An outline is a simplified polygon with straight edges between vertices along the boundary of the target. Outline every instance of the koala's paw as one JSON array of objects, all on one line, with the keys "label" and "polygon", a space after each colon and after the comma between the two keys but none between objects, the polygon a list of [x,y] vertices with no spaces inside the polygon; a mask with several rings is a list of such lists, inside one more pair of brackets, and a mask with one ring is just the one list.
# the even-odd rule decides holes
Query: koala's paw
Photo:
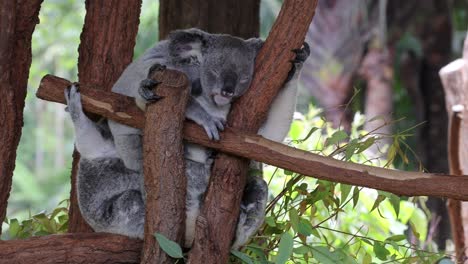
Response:
[{"label": "koala's paw", "polygon": [[297,71],[301,68],[303,64],[310,54],[310,48],[307,42],[304,42],[302,47],[298,49],[294,49],[291,51],[296,54],[295,58],[290,62],[293,64],[291,69],[288,74],[286,81],[287,82],[291,80]]},{"label": "koala's paw", "polygon": [[157,101],[163,97],[156,95],[153,91],[153,90],[160,82],[152,80],[153,79],[145,79],[141,81],[141,82],[138,90],[139,94],[142,98],[148,102],[153,102]]},{"label": "koala's paw", "polygon": [[69,112],[69,113],[71,117],[74,122],[78,120],[82,115],[84,115],[81,102],[81,96],[79,90],[79,86],[77,83],[73,83],[73,84],[67,87],[64,91],[65,98],[67,103],[66,111]]},{"label": "koala's paw", "polygon": [[223,131],[225,126],[226,122],[224,119],[210,116],[209,118],[202,123],[202,125],[206,132],[209,138],[212,140],[218,141],[220,138],[219,131]]}]

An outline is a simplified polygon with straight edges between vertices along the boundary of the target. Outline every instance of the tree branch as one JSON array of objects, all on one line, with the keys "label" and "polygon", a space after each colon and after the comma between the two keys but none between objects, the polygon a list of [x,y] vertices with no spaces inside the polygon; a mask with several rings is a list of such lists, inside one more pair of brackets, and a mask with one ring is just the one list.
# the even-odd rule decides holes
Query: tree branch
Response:
[{"label": "tree branch", "polygon": [[[217,142],[209,139],[202,128],[187,120],[184,124],[184,139],[190,142],[221,151],[230,154],[258,161],[301,174],[319,179],[372,188],[406,196],[434,196],[468,200],[468,177],[461,177],[450,175],[399,171],[345,162],[322,156],[274,142],[257,135],[242,132],[232,128],[227,128],[221,135],[221,140]],[[80,85],[80,92],[82,96],[82,101],[85,111],[95,113],[133,127],[144,129],[144,114],[135,104],[133,98],[109,92],[101,91],[85,85]],[[63,90],[72,83],[64,79],[47,74],[42,80],[36,94],[39,98],[49,101],[65,104]],[[165,77],[158,79],[164,83]]]},{"label": "tree branch", "polygon": [[80,233],[76,234],[52,235],[41,237],[34,237],[22,240],[16,240],[0,241],[0,263],[4,264],[15,263],[30,263],[53,264],[59,263],[76,264],[86,263],[86,264],[140,263],[140,256],[142,245],[142,241],[137,239],[132,239],[125,236],[101,233]]}]

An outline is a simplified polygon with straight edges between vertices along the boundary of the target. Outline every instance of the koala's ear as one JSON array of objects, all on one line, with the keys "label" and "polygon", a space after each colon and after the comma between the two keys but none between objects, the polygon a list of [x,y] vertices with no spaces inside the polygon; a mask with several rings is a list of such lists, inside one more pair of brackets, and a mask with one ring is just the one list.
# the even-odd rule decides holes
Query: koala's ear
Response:
[{"label": "koala's ear", "polygon": [[251,38],[246,40],[247,44],[251,47],[258,53],[261,48],[263,45],[264,41],[262,39],[258,38]]},{"label": "koala's ear", "polygon": [[201,61],[203,48],[206,44],[209,34],[201,30],[194,28],[190,29],[182,30],[177,30],[170,33],[168,38],[169,42],[169,55],[176,61],[180,63],[198,63]]}]

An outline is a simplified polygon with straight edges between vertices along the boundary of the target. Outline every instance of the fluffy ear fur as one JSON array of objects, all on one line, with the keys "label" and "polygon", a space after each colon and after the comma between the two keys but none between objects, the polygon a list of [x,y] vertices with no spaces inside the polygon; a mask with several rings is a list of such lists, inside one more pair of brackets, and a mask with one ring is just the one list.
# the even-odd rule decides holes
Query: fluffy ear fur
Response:
[{"label": "fluffy ear fur", "polygon": [[251,47],[258,53],[260,49],[261,49],[264,43],[264,41],[262,39],[258,38],[249,38],[251,39],[247,39],[246,41],[250,47]]},{"label": "fluffy ear fur", "polygon": [[208,34],[196,28],[191,28],[193,29],[177,30],[174,31],[169,34],[169,53],[175,63],[182,64],[198,64],[202,58],[202,54],[203,46],[205,46],[208,38]]}]

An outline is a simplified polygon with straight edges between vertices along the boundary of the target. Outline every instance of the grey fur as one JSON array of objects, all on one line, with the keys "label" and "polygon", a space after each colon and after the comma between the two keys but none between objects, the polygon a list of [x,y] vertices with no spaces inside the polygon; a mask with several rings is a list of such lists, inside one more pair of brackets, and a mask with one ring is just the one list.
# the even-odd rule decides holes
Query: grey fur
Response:
[{"label": "grey fur", "polygon": [[[209,137],[215,140],[219,139],[219,131],[224,129],[225,120],[230,108],[232,100],[242,95],[249,86],[252,78],[255,57],[263,42],[259,39],[244,40],[227,35],[209,34],[196,29],[174,31],[168,39],[160,42],[154,47],[150,49],[139,59],[129,65],[112,89],[115,92],[134,97],[138,105],[144,109],[146,101],[141,94],[141,82],[147,78],[148,71],[153,65],[158,64],[184,72],[192,83],[192,93],[185,116],[204,127]],[[113,138],[104,137],[106,126],[99,126],[87,118],[81,109],[80,96],[74,85],[66,95],[76,134],[76,145],[82,156],[79,167],[78,182],[79,204],[84,217],[95,230],[121,234],[141,238],[143,234],[144,208],[145,199],[142,170],[142,152],[141,131],[109,120],[109,126]],[[212,159],[211,150],[197,145],[185,143],[187,186],[187,206],[186,247],[190,247],[193,239],[195,222],[209,181]],[[265,181],[258,176],[248,180],[241,208],[241,213],[233,245],[234,249],[245,244],[263,222],[268,190]],[[288,131],[294,111],[298,69],[275,100],[267,121],[260,130],[260,134],[272,140],[282,141]]]}]

